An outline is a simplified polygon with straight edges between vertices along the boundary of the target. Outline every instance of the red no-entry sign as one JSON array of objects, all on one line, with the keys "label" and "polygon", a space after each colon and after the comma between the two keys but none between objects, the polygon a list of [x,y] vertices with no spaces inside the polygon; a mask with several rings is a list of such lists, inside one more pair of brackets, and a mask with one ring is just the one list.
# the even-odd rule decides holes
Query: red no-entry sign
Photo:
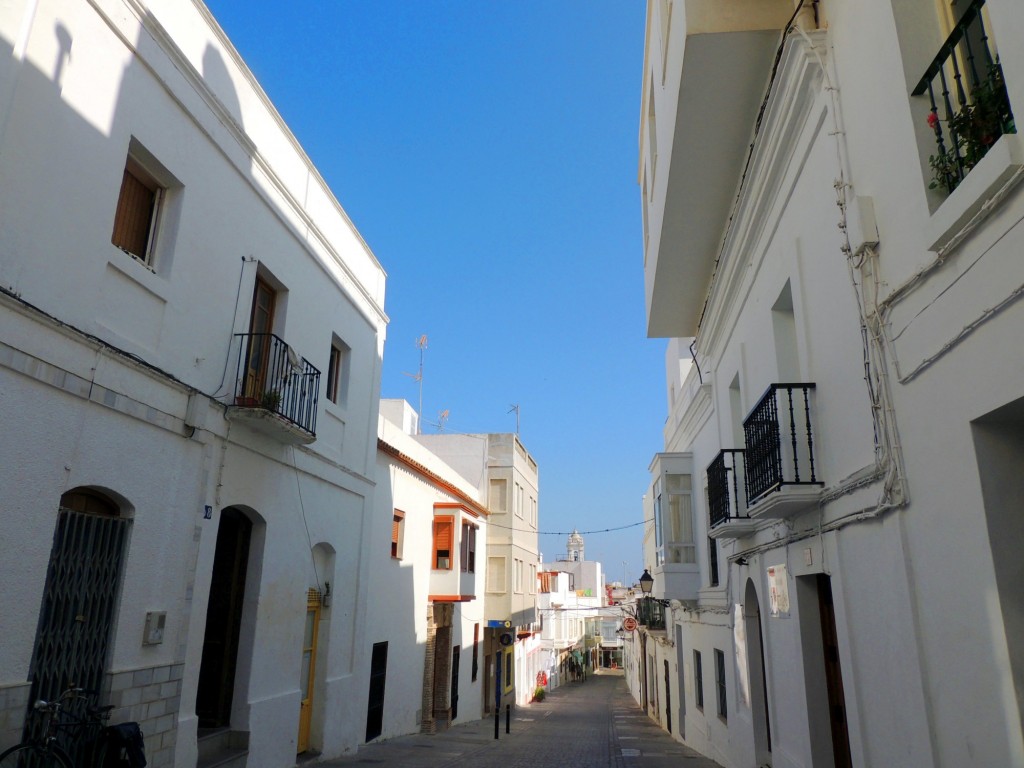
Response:
[{"label": "red no-entry sign", "polygon": [[637,629],[638,624],[636,619],[632,617],[626,617],[623,622],[623,630],[631,632]]}]

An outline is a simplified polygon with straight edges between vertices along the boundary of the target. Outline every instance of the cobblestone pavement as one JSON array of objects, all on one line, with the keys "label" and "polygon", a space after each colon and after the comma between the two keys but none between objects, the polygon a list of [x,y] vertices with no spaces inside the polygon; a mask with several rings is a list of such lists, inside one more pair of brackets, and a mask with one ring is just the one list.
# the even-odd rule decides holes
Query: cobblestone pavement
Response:
[{"label": "cobblestone pavement", "polygon": [[363,746],[354,756],[318,763],[317,767],[393,766],[397,768],[445,768],[466,764],[475,768],[720,768],[717,763],[694,752],[673,739],[643,713],[629,693],[621,673],[610,672],[591,676],[586,682],[568,683],[549,693],[545,701],[516,709],[512,715],[510,733],[505,733],[504,712],[500,722],[499,739],[495,740],[493,718],[455,725],[446,732],[433,735],[412,735]]}]

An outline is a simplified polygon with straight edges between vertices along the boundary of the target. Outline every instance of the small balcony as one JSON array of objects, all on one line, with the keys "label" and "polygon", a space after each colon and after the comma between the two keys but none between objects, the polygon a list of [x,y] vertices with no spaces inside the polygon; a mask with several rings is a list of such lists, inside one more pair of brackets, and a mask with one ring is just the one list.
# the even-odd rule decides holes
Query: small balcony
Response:
[{"label": "small balcony", "polygon": [[743,449],[723,449],[707,468],[707,485],[709,525],[709,536],[713,538],[737,538],[748,534],[754,530],[758,521],[751,519],[747,511],[746,492],[746,478]]},{"label": "small balcony", "polygon": [[644,626],[649,630],[666,630],[665,611],[662,603],[655,599],[650,597],[642,597],[637,600],[636,606],[638,623]]},{"label": "small balcony", "polygon": [[818,476],[815,463],[812,397],[816,385],[812,383],[773,383],[744,422],[745,447],[743,463],[748,514],[750,518],[787,518],[815,504],[820,496],[822,483]]},{"label": "small balcony", "polygon": [[234,390],[227,417],[245,422],[254,429],[289,444],[308,444],[314,441],[319,390],[320,372],[276,335],[265,333],[235,334],[236,376]]},{"label": "small balcony", "polygon": [[982,11],[986,0],[975,0],[967,8],[912,92],[913,96],[928,96],[930,106],[927,120],[935,135],[935,152],[930,155],[929,162],[932,172],[931,186],[951,194],[1002,135],[1016,133],[1015,123],[999,59],[985,27]]}]

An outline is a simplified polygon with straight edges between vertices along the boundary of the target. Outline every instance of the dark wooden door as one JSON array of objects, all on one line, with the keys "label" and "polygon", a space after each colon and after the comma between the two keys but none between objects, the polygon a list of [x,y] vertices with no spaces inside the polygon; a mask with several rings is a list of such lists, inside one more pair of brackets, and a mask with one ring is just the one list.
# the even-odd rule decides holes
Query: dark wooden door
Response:
[{"label": "dark wooden door", "polygon": [[233,695],[252,523],[240,510],[228,508],[222,511],[218,532],[208,605],[202,658],[197,693],[196,711],[201,729],[229,726]]},{"label": "dark wooden door", "polygon": [[832,591],[830,577],[820,574],[817,580],[824,658],[834,761],[835,768],[852,768],[852,763],[839,652]]},{"label": "dark wooden door", "polygon": [[382,734],[388,648],[388,642],[374,643],[372,651],[367,718],[365,739],[366,743]]},{"label": "dark wooden door", "polygon": [[276,293],[270,285],[258,277],[255,285],[250,324],[250,332],[246,352],[246,383],[244,395],[251,398],[261,399],[266,388],[267,371],[276,302]]},{"label": "dark wooden door", "polygon": [[460,647],[455,645],[452,652],[451,687],[450,699],[451,701],[451,719],[455,720],[457,716],[458,706]]}]

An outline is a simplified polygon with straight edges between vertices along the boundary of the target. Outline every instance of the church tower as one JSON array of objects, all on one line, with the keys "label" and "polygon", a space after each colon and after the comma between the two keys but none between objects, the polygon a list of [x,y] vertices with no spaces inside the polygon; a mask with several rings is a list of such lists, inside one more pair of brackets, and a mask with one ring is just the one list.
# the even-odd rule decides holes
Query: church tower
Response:
[{"label": "church tower", "polygon": [[577,529],[574,528],[567,541],[567,560],[575,562],[580,562],[584,560],[584,542],[583,537],[579,534]]}]

